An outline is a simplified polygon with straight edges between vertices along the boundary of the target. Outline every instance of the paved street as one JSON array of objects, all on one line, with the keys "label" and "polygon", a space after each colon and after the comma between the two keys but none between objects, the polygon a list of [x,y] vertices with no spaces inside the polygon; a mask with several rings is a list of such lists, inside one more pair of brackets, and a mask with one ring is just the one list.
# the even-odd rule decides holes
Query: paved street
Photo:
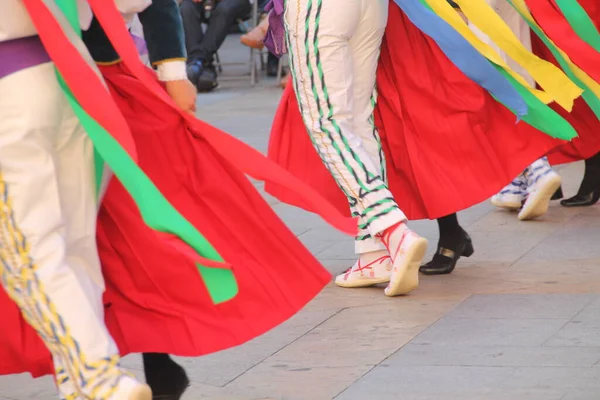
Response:
[{"label": "paved street", "polygon": [[[440,277],[423,277],[421,287],[408,297],[385,298],[382,288],[342,289],[330,285],[301,312],[283,325],[245,345],[216,354],[196,359],[180,359],[194,384],[183,399],[244,400],[272,399],[283,400],[506,400],[592,400],[600,398],[600,206],[568,210],[555,203],[543,220],[519,223],[515,214],[496,210],[487,202],[460,213],[460,220],[473,238],[476,253],[469,259],[462,260],[453,275]],[[198,97],[198,116],[261,150],[266,151],[271,121],[281,92],[272,80],[263,80],[255,89],[245,79],[224,82],[218,92]],[[315,216],[268,199],[289,226],[332,273],[339,273],[354,262],[352,240],[334,231]],[[24,376],[0,377],[0,400],[50,400],[56,398],[51,379],[34,380]],[[576,192],[584,165],[578,163],[559,168],[564,181],[563,188],[568,196]],[[436,222],[418,221],[411,226],[430,240],[429,258],[437,242]],[[224,62],[247,59],[247,52],[240,49],[232,36],[221,56]],[[143,377],[139,356],[129,356],[124,363]],[[245,66],[225,66],[226,75],[240,74]]]}]

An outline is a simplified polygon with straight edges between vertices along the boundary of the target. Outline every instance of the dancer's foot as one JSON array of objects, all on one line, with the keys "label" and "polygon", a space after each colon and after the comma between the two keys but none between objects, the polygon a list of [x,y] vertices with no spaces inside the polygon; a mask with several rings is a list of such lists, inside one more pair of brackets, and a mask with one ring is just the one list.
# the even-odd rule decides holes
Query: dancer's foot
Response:
[{"label": "dancer's foot", "polygon": [[515,178],[512,182],[491,198],[492,204],[499,208],[506,209],[506,210],[515,211],[520,209],[526,197],[526,185],[525,180],[521,174],[519,177]]},{"label": "dancer's foot", "polygon": [[349,269],[336,277],[335,284],[341,287],[352,288],[366,287],[389,282],[390,280],[392,268],[392,261],[387,251],[378,251],[361,254],[357,262]]},{"label": "dancer's foot", "polygon": [[557,173],[552,170],[549,170],[532,185],[528,189],[528,195],[518,216],[518,220],[531,220],[539,217],[545,214],[548,210],[550,200],[556,191],[561,185],[561,178]]},{"label": "dancer's foot", "polygon": [[144,384],[140,383],[134,379],[128,376],[124,376],[120,381],[114,394],[108,398],[111,400],[153,400],[152,392],[149,386]]},{"label": "dancer's foot", "polygon": [[570,198],[561,201],[561,205],[565,207],[577,207],[590,206],[596,204],[600,199],[600,153],[599,153],[585,161],[585,172],[580,186],[576,195]]},{"label": "dancer's foot", "polygon": [[433,275],[450,274],[454,270],[458,260],[462,257],[470,257],[474,252],[473,244],[470,237],[467,232],[460,228],[460,231],[456,237],[451,239],[453,243],[448,242],[445,238],[441,238],[435,255],[434,255],[432,260],[420,267],[420,272],[426,275]]},{"label": "dancer's foot", "polygon": [[247,33],[241,36],[240,41],[243,44],[251,48],[258,49],[260,50],[264,48],[264,43],[263,41],[267,33],[269,25],[268,17],[266,17],[254,28]]},{"label": "dancer's foot", "polygon": [[520,195],[515,194],[505,193],[499,193],[495,195],[491,198],[492,204],[497,207],[500,208],[512,211],[517,211],[522,207],[522,203],[525,197]]},{"label": "dancer's foot", "polygon": [[171,359],[168,354],[158,353],[144,353],[143,356],[145,374],[147,383],[151,387],[153,394],[152,400],[179,400],[189,385],[189,380],[185,371],[181,366]]},{"label": "dancer's foot", "polygon": [[600,189],[587,194],[578,194],[570,198],[561,201],[560,204],[565,207],[579,207],[595,205],[600,199]]},{"label": "dancer's foot", "polygon": [[407,227],[405,223],[399,223],[385,230],[381,238],[388,250],[392,260],[392,274],[388,285],[385,290],[386,296],[394,296],[407,294],[418,287],[419,279],[419,268],[427,248],[427,240],[414,233]]}]

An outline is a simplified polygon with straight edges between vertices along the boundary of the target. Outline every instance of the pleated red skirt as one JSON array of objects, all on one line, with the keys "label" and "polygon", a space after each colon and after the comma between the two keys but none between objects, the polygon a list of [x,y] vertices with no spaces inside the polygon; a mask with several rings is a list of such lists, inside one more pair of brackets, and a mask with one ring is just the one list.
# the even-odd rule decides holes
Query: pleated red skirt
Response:
[{"label": "pleated red skirt", "polygon": [[[375,119],[387,160],[389,186],[401,208],[410,219],[434,219],[462,210],[487,199],[506,185],[526,167],[561,143],[522,122],[517,124],[515,115],[462,73],[442,52],[435,42],[413,25],[396,4],[390,2],[389,19],[383,43],[377,78],[379,96],[375,114]],[[283,95],[272,128],[269,149],[269,157],[319,190],[342,211],[349,213],[347,202],[318,157],[303,124],[292,88],[288,86]],[[276,185],[266,184],[266,190],[282,201],[312,211],[310,207],[293,193]]]},{"label": "pleated red skirt", "polygon": [[[178,113],[153,95],[121,65],[100,68],[115,100],[130,126],[138,151],[140,164],[168,200],[207,238],[226,261],[232,265],[239,285],[239,295],[232,300],[218,305],[212,303],[195,265],[160,238],[144,224],[131,198],[116,178],[111,182],[99,214],[97,236],[106,284],[106,322],[122,354],[137,352],[161,352],[185,356],[199,356],[238,345],[266,332],[292,316],[317,295],[330,280],[330,275],[274,213],[248,179],[195,134]],[[3,318],[0,333],[0,374],[29,372],[36,376],[53,372],[50,356],[35,332],[26,324],[4,291],[0,289],[0,314]]]}]

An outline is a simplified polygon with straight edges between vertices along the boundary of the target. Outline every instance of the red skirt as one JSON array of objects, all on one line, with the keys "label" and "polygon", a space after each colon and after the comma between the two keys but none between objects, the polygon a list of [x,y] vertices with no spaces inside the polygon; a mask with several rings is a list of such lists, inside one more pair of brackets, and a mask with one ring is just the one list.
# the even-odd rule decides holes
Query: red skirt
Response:
[{"label": "red skirt", "polygon": [[[483,89],[469,79],[444,55],[435,42],[414,26],[395,3],[390,2],[389,19],[383,43],[377,77],[379,95],[375,118],[387,160],[389,186],[401,208],[410,219],[434,219],[462,210],[487,199],[506,185],[526,167],[561,143],[524,123],[516,123],[516,116],[495,100]],[[316,154],[302,121],[292,88],[288,86],[280,103],[272,129],[268,156],[319,190],[341,210],[349,213],[347,202]],[[273,184],[266,184],[266,190],[284,202],[310,210],[312,209],[291,192]]]},{"label": "red skirt", "polygon": [[[194,133],[178,112],[156,97],[122,65],[100,67],[116,102],[129,124],[139,155],[139,164],[166,197],[211,243],[225,260],[232,265],[239,285],[239,294],[229,302],[213,305],[196,266],[144,224],[131,198],[116,179],[111,182],[98,217],[97,239],[106,283],[105,302],[107,324],[122,354],[137,352],[161,352],[184,356],[198,356],[236,346],[264,333],[292,316],[317,295],[330,280],[330,275],[274,213],[247,178]],[[3,318],[0,333],[0,374],[29,372],[36,376],[53,373],[50,355],[36,334],[23,320],[15,304],[0,289],[0,314]]]},{"label": "red skirt", "polygon": [[[594,113],[582,98],[578,98],[575,102],[573,110],[569,113],[559,107],[552,105],[553,109],[565,118],[574,126],[579,136],[569,143],[565,143],[549,153],[548,157],[552,164],[562,164],[586,159],[600,152],[600,122]],[[594,23],[599,27],[600,21],[600,2],[597,0],[578,0],[579,4],[584,8]],[[556,65],[558,65],[557,61],[549,50],[537,36],[532,35],[532,44],[533,52],[541,58],[550,61]]]},{"label": "red skirt", "polygon": [[[525,0],[537,22],[548,36],[561,50],[565,52],[572,62],[588,74],[595,81],[600,82],[600,53],[578,36],[553,0]],[[595,4],[593,10],[597,13]]]}]

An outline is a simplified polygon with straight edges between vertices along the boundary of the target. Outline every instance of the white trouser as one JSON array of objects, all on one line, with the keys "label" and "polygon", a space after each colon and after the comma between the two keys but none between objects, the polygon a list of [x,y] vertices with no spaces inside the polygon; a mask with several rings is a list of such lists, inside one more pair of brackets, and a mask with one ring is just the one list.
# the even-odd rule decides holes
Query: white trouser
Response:
[{"label": "white trouser", "polygon": [[314,145],[324,163],[348,198],[353,215],[359,217],[360,231],[356,241],[356,249],[359,254],[386,248],[374,235],[407,218],[397,205],[385,182],[385,163],[378,135],[373,122],[373,112],[375,104],[375,78],[381,43],[387,20],[388,0],[286,0],[285,22],[294,87],[303,118]]},{"label": "white trouser", "polygon": [[118,367],[118,351],[105,326],[102,298],[104,284],[97,252],[95,235],[97,208],[95,194],[92,144],[79,123],[58,84],[52,63],[46,63],[10,75],[0,80],[0,267],[2,285],[43,340],[53,356],[62,398],[79,398],[108,399],[123,374]]}]

